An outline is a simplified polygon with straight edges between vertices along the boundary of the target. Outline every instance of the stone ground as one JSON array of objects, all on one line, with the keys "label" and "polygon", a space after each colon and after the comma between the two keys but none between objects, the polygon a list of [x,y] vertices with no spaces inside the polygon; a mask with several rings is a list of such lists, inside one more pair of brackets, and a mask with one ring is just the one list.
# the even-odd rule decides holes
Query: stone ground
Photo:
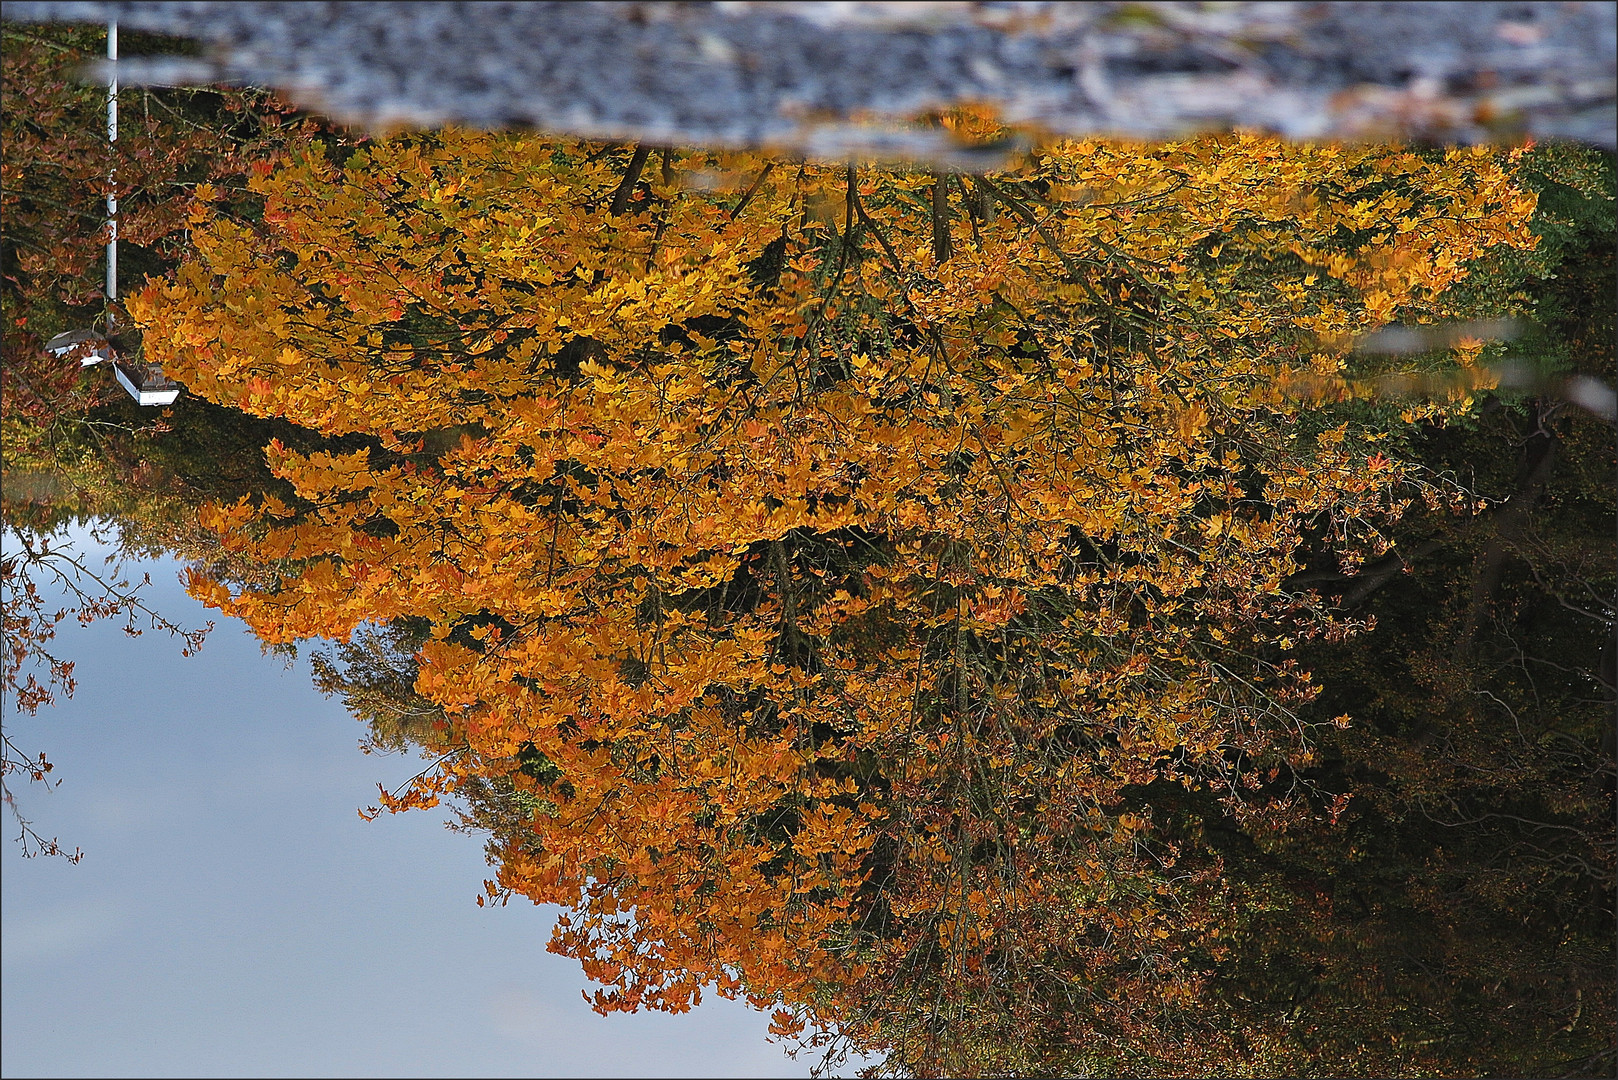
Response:
[{"label": "stone ground", "polygon": [[921,111],[964,101],[994,103],[1007,118],[1052,133],[1166,137],[1247,126],[1299,139],[1408,139],[1465,143],[1531,137],[1575,139],[1612,149],[1617,141],[1618,3],[744,3],[30,2],[7,0],[3,17],[19,21],[119,21],[122,26],[210,42],[209,58],[143,58],[119,63],[122,84],[236,82],[279,87],[296,102],[357,126],[379,129],[452,123],[476,127],[529,127],[587,137],[693,145],[763,146],[808,156],[922,160],[968,168],[979,162],[938,132],[899,123]]}]

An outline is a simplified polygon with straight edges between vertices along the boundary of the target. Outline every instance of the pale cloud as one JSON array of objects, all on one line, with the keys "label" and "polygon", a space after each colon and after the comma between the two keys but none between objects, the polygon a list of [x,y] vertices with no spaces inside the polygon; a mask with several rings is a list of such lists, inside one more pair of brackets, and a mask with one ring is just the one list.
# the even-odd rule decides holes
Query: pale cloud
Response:
[{"label": "pale cloud", "polygon": [[557,1010],[553,1004],[534,992],[508,986],[495,994],[489,1002],[488,1011],[495,1032],[505,1038],[540,1049],[554,1048],[556,1038],[566,1027],[566,1023],[558,1024]]},{"label": "pale cloud", "polygon": [[809,1063],[791,1060],[780,1047],[766,1041],[766,1017],[742,1003],[709,998],[689,1013],[674,1015],[651,1012],[603,1017],[593,1012],[574,989],[570,994],[507,985],[486,1000],[487,1014],[495,1033],[532,1053],[534,1075],[761,1077],[807,1076]]},{"label": "pale cloud", "polygon": [[8,911],[1,942],[7,964],[48,961],[65,958],[95,946],[112,937],[128,920],[124,907],[109,897],[69,902],[55,909],[18,914]]}]

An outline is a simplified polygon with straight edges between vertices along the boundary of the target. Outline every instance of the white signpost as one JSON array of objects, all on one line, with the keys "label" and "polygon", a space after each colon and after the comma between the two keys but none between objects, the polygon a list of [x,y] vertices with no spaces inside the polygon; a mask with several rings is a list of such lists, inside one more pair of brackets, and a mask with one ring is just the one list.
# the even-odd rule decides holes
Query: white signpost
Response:
[{"label": "white signpost", "polygon": [[[113,330],[113,305],[117,298],[117,272],[118,208],[116,192],[116,173],[115,164],[109,167],[109,182],[106,200],[109,226],[109,236],[106,254],[107,330],[109,337]],[[109,22],[107,34],[107,55],[110,68],[107,104],[107,128],[109,143],[115,151],[118,134],[118,84],[116,63],[118,56],[118,23]]]},{"label": "white signpost", "polygon": [[[139,405],[159,406],[172,404],[179,396],[180,386],[165,377],[160,368],[137,359],[120,357],[109,341],[81,362],[87,365],[104,358],[111,358],[116,379]],[[117,268],[118,206],[116,182],[116,155],[110,168],[107,194],[108,240],[106,251],[106,329],[109,340],[114,330],[115,306],[118,296]],[[109,22],[107,34],[107,56],[109,63],[107,111],[107,133],[109,144],[115,150],[118,137],[118,23]]]}]

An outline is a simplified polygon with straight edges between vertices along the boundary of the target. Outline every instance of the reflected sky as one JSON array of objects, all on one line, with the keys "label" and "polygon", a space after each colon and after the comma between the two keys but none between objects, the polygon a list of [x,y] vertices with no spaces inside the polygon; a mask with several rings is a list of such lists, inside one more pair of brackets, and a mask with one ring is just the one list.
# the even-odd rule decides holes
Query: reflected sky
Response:
[{"label": "reflected sky", "polygon": [[[182,660],[176,641],[157,634],[129,639],[117,624],[62,625],[57,641],[78,663],[76,696],[33,717],[7,718],[22,746],[46,748],[64,782],[53,792],[23,788],[24,808],[44,833],[87,852],[80,866],[4,852],[3,1070],[6,1075],[662,1075],[807,1076],[811,1062],[791,1060],[766,1040],[767,1017],[735,1002],[709,1001],[689,1014],[595,1015],[581,999],[578,964],[544,951],[554,912],[522,903],[482,910],[473,901],[487,869],[479,839],[446,831],[439,810],[360,822],[354,810],[374,797],[376,782],[396,785],[420,767],[413,757],[366,757],[356,749],[361,730],[340,704],[313,691],[305,662],[286,668],[234,620],[222,620],[198,656]],[[178,562],[149,563],[154,607],[179,621],[199,626],[211,615],[177,584]]]}]

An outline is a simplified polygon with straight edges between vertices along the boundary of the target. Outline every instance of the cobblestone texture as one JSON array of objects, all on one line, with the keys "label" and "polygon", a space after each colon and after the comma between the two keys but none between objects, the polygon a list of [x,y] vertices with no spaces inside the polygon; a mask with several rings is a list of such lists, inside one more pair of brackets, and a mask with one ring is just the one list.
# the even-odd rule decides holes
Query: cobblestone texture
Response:
[{"label": "cobblestone texture", "polygon": [[143,59],[120,63],[121,82],[238,82],[278,87],[299,103],[363,127],[433,126],[531,127],[589,137],[683,144],[762,146],[808,155],[948,159],[955,153],[938,131],[914,130],[897,120],[959,101],[994,102],[1008,118],[1056,133],[1169,137],[1197,130],[1253,127],[1295,138],[1398,139],[1473,142],[1533,135],[1615,146],[1618,6],[1613,3],[913,3],[542,3],[6,2],[3,17],[13,20],[119,21],[122,26],[212,42],[211,58]]}]

